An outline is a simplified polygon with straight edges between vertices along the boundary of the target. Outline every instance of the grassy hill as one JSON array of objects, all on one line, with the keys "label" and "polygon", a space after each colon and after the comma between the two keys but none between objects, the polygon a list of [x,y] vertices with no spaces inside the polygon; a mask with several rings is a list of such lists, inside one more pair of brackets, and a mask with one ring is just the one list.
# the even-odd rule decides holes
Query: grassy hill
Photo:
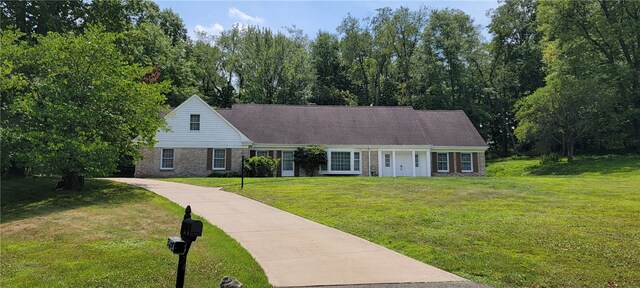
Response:
[{"label": "grassy hill", "polygon": [[188,178],[167,180],[206,186],[223,186],[228,191],[234,192],[369,240],[419,260],[478,282],[497,287],[640,287],[640,220],[640,157],[636,156],[579,157],[574,163],[561,162],[542,166],[534,159],[499,161],[488,164],[489,177],[379,178],[375,177],[245,178],[245,188],[240,190],[238,178]]}]

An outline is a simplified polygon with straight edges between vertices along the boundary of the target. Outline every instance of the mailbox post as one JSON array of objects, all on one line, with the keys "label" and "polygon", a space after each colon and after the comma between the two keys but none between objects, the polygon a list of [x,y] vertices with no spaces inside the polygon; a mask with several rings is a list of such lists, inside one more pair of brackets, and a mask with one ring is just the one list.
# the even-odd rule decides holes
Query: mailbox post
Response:
[{"label": "mailbox post", "polygon": [[188,205],[185,210],[185,214],[182,223],[180,233],[180,237],[173,236],[168,238],[167,246],[174,254],[178,254],[179,256],[176,284],[176,288],[180,288],[184,287],[184,281],[186,270],[186,266],[187,256],[192,242],[196,241],[196,238],[202,235],[203,225],[201,221],[191,219],[191,209]]}]

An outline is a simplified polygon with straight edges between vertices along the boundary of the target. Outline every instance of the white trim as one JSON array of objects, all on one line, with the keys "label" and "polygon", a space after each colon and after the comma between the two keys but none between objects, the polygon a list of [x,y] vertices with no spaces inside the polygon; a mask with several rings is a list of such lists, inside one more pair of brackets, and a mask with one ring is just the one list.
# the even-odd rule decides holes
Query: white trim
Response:
[{"label": "white trim", "polygon": [[396,150],[392,150],[392,169],[393,175],[391,176],[396,177],[396,160],[395,162],[396,154]]},{"label": "white trim", "polygon": [[[473,153],[471,152],[461,152],[460,154],[461,172],[468,173],[473,173]],[[470,164],[471,170],[463,170],[462,167],[462,154],[469,154],[470,158]]]},{"label": "white trim", "polygon": [[[449,153],[447,152],[437,152],[436,157],[436,166],[437,172],[442,173],[448,173],[451,169],[450,164]],[[440,170],[438,166],[439,162],[438,154],[445,154],[447,157],[447,170]]]},{"label": "white trim", "polygon": [[382,151],[378,149],[378,159],[377,157],[378,163],[378,177],[382,177],[383,162],[382,157]]},{"label": "white trim", "polygon": [[[327,170],[321,171],[321,175],[330,174],[347,174],[358,175],[362,173],[362,151],[358,149],[346,149],[334,148],[326,149],[327,157]],[[349,152],[350,170],[344,170],[346,171],[338,170],[334,171],[331,167],[331,152]],[[359,153],[359,164],[358,166],[359,170],[355,170],[354,159],[354,155],[355,151]]]},{"label": "white trim", "polygon": [[426,175],[427,177],[431,177],[432,175],[432,166],[431,168],[432,162],[431,155],[431,151],[427,151],[426,154],[425,162],[426,170]]},{"label": "white trim", "polygon": [[[171,148],[161,148],[160,158],[160,170],[168,171],[173,170],[174,170],[175,166],[175,161],[176,155],[175,150],[177,149]],[[164,157],[163,159],[164,151],[165,150],[172,150],[172,167],[163,167],[163,163]]]}]

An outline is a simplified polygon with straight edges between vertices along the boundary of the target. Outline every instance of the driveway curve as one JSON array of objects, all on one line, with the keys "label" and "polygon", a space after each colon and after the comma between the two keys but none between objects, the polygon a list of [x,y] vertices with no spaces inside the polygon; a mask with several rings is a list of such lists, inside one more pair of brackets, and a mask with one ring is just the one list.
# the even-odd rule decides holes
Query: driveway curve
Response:
[{"label": "driveway curve", "polygon": [[263,268],[271,284],[277,287],[333,286],[384,284],[402,287],[484,287],[451,273],[436,268],[350,234],[331,228],[239,195],[223,191],[219,188],[209,188],[171,182],[137,178],[110,178],[110,180],[121,182],[147,189],[168,199],[184,207],[191,205],[192,211],[218,227],[235,239],[250,253]]}]

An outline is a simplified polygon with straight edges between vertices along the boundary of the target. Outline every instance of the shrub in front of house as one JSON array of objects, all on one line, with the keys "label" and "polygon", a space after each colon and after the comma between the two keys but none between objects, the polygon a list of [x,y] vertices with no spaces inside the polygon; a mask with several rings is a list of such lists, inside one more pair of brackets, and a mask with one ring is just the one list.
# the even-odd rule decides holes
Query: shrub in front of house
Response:
[{"label": "shrub in front of house", "polygon": [[294,158],[295,163],[304,170],[307,176],[313,176],[317,174],[318,170],[321,165],[325,165],[327,162],[326,150],[322,147],[311,145],[313,146],[300,147],[295,151]]},{"label": "shrub in front of house", "polygon": [[257,157],[252,157],[246,160],[245,159],[244,168],[246,172],[248,177],[273,177],[276,170],[279,164],[279,158],[273,159],[272,157],[256,156]]}]

